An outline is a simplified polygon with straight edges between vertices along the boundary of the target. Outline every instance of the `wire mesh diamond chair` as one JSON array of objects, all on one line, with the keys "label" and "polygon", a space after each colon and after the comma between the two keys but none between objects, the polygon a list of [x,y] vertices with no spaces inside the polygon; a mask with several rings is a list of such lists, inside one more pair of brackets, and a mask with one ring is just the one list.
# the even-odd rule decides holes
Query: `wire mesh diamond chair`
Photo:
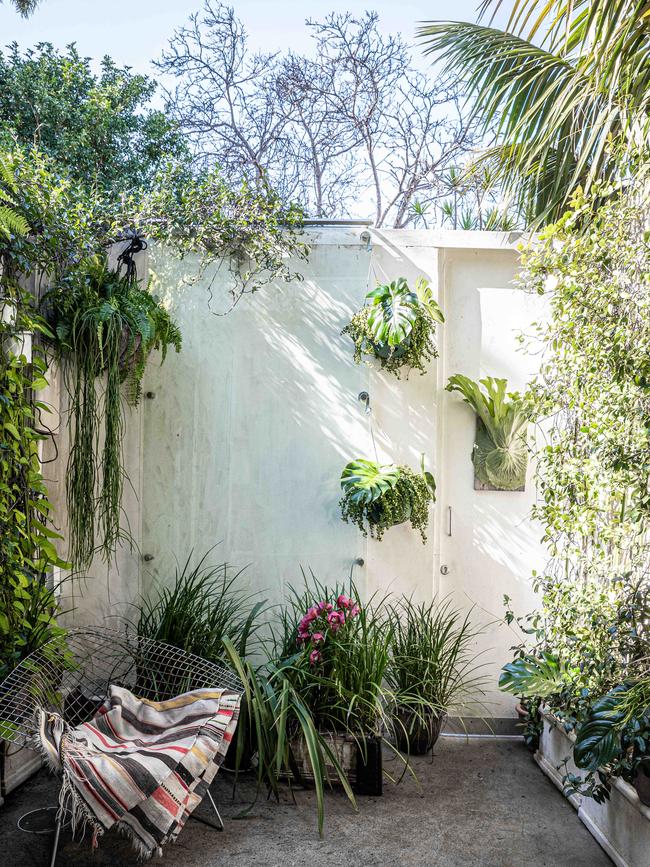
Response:
[{"label": "wire mesh diamond chair", "polygon": [[[23,660],[0,685],[0,736],[9,742],[35,749],[39,748],[37,733],[37,716],[39,709],[56,713],[72,728],[91,720],[107,699],[110,685],[125,687],[139,698],[158,702],[168,700],[192,690],[222,688],[243,694],[243,686],[239,678],[226,666],[212,662],[160,641],[124,635],[114,630],[102,627],[74,628],[51,640]],[[58,810],[50,867],[55,864],[63,814]],[[222,831],[223,823],[217,807],[208,788],[207,796],[217,817],[218,826],[197,816],[193,817]]]}]

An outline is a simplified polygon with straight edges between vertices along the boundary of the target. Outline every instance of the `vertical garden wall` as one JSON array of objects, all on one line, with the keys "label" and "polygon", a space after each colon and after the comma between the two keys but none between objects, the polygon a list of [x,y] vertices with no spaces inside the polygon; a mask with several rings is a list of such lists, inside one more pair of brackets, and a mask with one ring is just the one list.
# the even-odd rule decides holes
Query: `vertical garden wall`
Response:
[{"label": "vertical garden wall", "polygon": [[[452,594],[463,607],[478,606],[477,616],[490,627],[482,640],[492,684],[485,713],[497,717],[513,716],[513,702],[496,691],[497,672],[514,638],[494,620],[503,616],[503,596],[508,593],[521,608],[531,607],[529,575],[544,559],[528,517],[533,498],[532,483],[522,492],[474,491],[471,459],[476,416],[458,398],[443,391],[451,373],[504,376],[520,388],[531,371],[531,362],[518,352],[517,334],[538,315],[530,299],[510,286],[518,260],[510,238],[492,233],[385,232],[366,237],[363,226],[309,228],[310,260],[299,265],[304,280],[265,287],[240,301],[226,317],[228,269],[206,272],[195,282],[198,264],[190,256],[180,262],[155,245],[149,252],[149,267],[157,291],[170,305],[184,335],[183,351],[161,367],[151,363],[146,373],[143,401],[130,420],[132,443],[142,439],[139,466],[131,466],[131,480],[138,494],[129,505],[132,528],[141,528],[140,549],[119,562],[119,570],[86,583],[84,609],[110,610],[105,597],[110,587],[113,612],[156,583],[170,580],[175,561],[218,545],[215,557],[246,568],[245,582],[272,602],[280,598],[287,584],[299,582],[301,567],[331,581],[352,575],[366,593],[390,590],[428,599],[435,594]],[[415,371],[400,380],[374,365],[354,364],[350,339],[340,333],[372,285],[404,276],[412,283],[419,274],[427,277],[445,310],[446,323],[438,329],[440,358],[431,362],[424,377]],[[421,453],[438,481],[438,494],[425,545],[407,523],[391,528],[379,543],[339,519],[340,474],[347,461],[362,456],[381,461],[419,467]],[[364,390],[370,395],[370,414],[357,396]]]}]

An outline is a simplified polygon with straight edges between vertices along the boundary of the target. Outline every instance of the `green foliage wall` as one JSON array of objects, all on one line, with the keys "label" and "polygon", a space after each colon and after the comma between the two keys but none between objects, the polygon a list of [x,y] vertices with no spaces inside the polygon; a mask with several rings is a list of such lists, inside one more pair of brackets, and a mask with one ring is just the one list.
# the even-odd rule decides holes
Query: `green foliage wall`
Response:
[{"label": "green foliage wall", "polygon": [[48,579],[53,566],[65,567],[56,550],[56,540],[61,538],[53,529],[50,522],[52,509],[39,463],[39,442],[44,437],[37,431],[37,418],[49,408],[38,401],[37,392],[46,385],[46,362],[37,349],[30,358],[23,335],[43,333],[46,329],[43,322],[34,312],[30,297],[23,292],[14,272],[8,248],[11,244],[11,232],[0,232],[0,416],[0,681],[26,655],[56,633],[56,600]]},{"label": "green foliage wall", "polygon": [[152,109],[149,104],[157,85],[151,79],[120,67],[109,57],[101,59],[99,75],[94,73],[89,58],[81,56],[73,45],[61,52],[47,42],[23,51],[14,43],[0,53],[0,135],[4,130],[7,146],[14,142],[26,147],[35,146],[66,168],[72,177],[89,188],[111,191],[133,190],[145,186],[168,159],[188,161],[188,152],[173,122],[161,111]]},{"label": "green foliage wall", "polygon": [[649,190],[647,181],[640,180],[621,191],[601,187],[589,198],[577,192],[571,209],[558,223],[543,230],[540,242],[523,251],[522,287],[548,295],[551,315],[549,325],[539,326],[537,338],[546,350],[541,372],[528,394],[540,417],[550,419],[551,433],[539,456],[538,484],[540,496],[535,515],[545,527],[545,537],[561,573],[606,581],[629,570],[640,576],[646,571],[650,523],[650,241],[648,230]]},{"label": "green foliage wall", "polygon": [[[548,296],[550,309],[549,321],[539,325],[530,350],[544,355],[540,372],[526,395],[536,416],[544,421],[543,440],[537,455],[537,499],[533,515],[541,522],[551,558],[544,573],[533,577],[541,602],[539,610],[519,620],[527,641],[515,650],[522,670],[511,684],[505,675],[504,687],[521,695],[544,697],[550,708],[571,726],[585,719],[594,700],[646,670],[650,647],[650,576],[647,569],[650,544],[650,189],[645,178],[638,176],[634,183],[618,187],[599,185],[591,196],[576,192],[569,212],[523,252],[522,288]],[[548,678],[548,689],[543,693],[532,678],[540,659],[552,661],[559,678]],[[508,623],[516,617],[508,610]]]}]

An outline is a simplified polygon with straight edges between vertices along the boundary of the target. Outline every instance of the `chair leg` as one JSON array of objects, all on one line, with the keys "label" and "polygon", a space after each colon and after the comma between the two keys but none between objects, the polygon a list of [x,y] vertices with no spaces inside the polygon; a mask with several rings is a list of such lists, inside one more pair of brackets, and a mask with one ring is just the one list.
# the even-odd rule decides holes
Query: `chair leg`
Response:
[{"label": "chair leg", "polygon": [[209,790],[206,791],[207,796],[217,817],[219,823],[218,825],[207,819],[200,816],[193,812],[190,817],[191,818],[218,831],[224,831],[224,823],[214,800]]},{"label": "chair leg", "polygon": [[55,865],[58,847],[61,828],[62,821],[62,817],[57,817],[56,827],[52,852],[51,856],[50,867],[55,867]]},{"label": "chair leg", "polygon": [[220,824],[219,830],[224,830],[224,824],[222,818],[215,802],[208,788],[207,795],[209,799],[215,813]]}]

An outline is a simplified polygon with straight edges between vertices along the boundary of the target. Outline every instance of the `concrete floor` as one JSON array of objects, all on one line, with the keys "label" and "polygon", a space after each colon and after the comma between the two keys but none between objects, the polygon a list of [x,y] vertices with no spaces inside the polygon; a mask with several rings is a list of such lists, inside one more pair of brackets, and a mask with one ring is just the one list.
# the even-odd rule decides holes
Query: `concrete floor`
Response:
[{"label": "concrete floor", "polygon": [[[252,795],[249,781],[232,804],[230,778],[223,772],[211,788],[226,821],[226,831],[219,833],[191,820],[175,844],[165,848],[164,867],[211,867],[216,864],[231,867],[354,867],[431,867],[459,867],[472,864],[487,867],[598,867],[612,863],[579,820],[576,813],[539,769],[520,741],[442,738],[437,745],[435,759],[414,759],[419,785],[407,778],[397,787],[388,782],[382,798],[359,798],[356,814],[339,792],[327,795],[325,839],[318,840],[313,792],[297,791],[295,805],[288,796],[282,804],[260,798],[246,818],[233,819],[246,795]],[[46,867],[51,839],[28,834],[16,829],[17,818],[29,809],[56,802],[56,782],[43,772],[10,795],[0,811],[0,863],[5,867]],[[136,866],[137,860],[126,840],[109,833],[102,838],[99,850],[91,854],[88,839],[77,844],[64,834],[56,867]],[[395,760],[384,762],[389,772],[396,768]]]}]

